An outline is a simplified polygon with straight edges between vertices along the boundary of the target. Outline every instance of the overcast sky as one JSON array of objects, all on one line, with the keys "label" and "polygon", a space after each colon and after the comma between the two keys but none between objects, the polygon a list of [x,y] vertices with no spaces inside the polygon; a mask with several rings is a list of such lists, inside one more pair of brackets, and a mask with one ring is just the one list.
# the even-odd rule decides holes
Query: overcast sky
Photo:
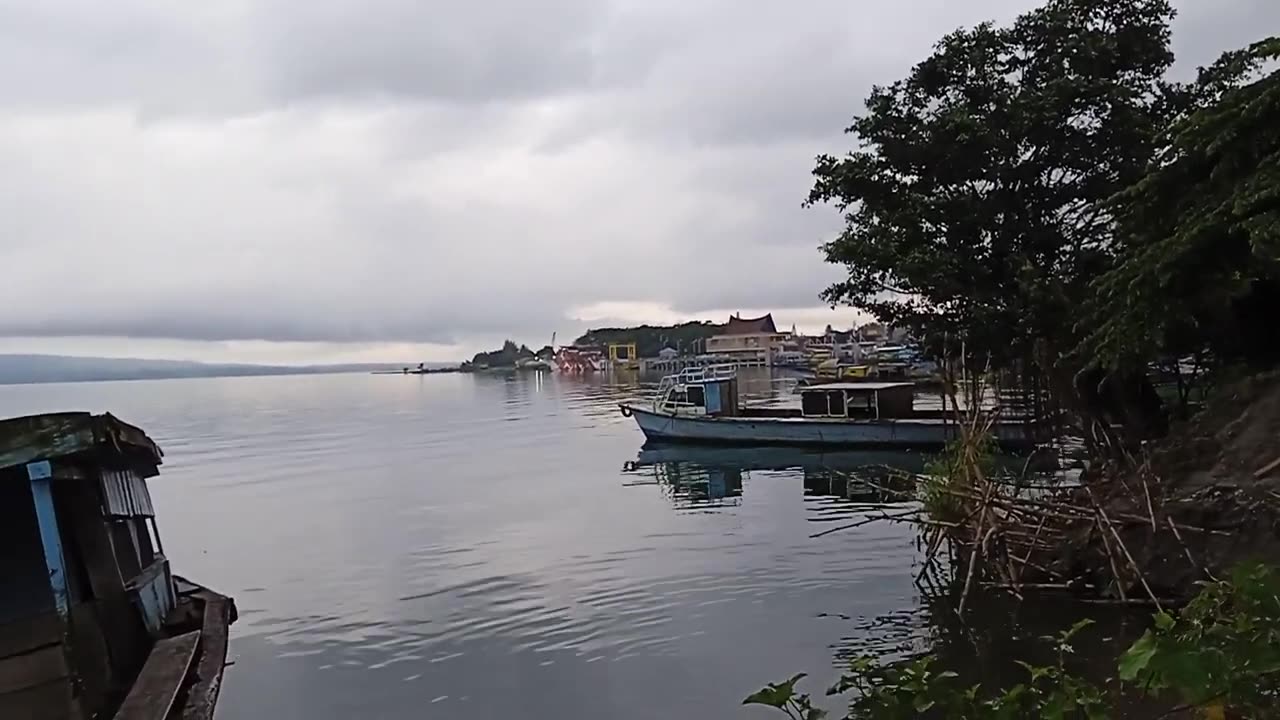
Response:
[{"label": "overcast sky", "polygon": [[[839,273],[823,264],[816,247],[839,226],[831,209],[802,210],[814,154],[848,150],[842,131],[873,83],[895,81],[945,32],[988,19],[1008,21],[1034,0],[799,0],[784,3],[759,0],[226,0],[204,3],[145,0],[0,0],[0,267],[0,352],[45,352],[277,362],[456,359],[509,337],[532,345],[571,338],[586,326],[774,311],[780,326],[848,325],[853,315],[823,309],[816,294]],[[1190,68],[1280,28],[1277,0],[1182,0],[1174,37],[1181,68]]]}]

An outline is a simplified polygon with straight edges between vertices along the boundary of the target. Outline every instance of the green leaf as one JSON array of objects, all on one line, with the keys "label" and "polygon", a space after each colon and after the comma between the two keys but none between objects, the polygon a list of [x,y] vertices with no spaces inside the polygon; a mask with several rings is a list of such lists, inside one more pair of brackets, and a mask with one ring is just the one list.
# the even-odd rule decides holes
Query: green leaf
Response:
[{"label": "green leaf", "polygon": [[794,687],[799,680],[806,677],[806,673],[799,673],[783,683],[771,684],[744,699],[742,705],[759,704],[781,709],[785,704],[795,696]]},{"label": "green leaf", "polygon": [[1176,623],[1175,619],[1169,614],[1165,612],[1155,613],[1154,620],[1155,627],[1160,630],[1165,631],[1172,629]]},{"label": "green leaf", "polygon": [[1044,720],[1065,720],[1068,710],[1068,700],[1060,694],[1053,694],[1042,707],[1040,711],[1040,717]]},{"label": "green leaf", "polygon": [[1063,638],[1064,641],[1069,640],[1082,630],[1095,624],[1095,620],[1089,618],[1085,618],[1078,621],[1074,624],[1064,633]]},{"label": "green leaf", "polygon": [[742,701],[742,705],[756,704],[768,706],[781,709],[790,698],[790,695],[783,696],[780,690],[777,686],[771,685],[752,694]]},{"label": "green leaf", "polygon": [[924,695],[917,695],[913,701],[913,706],[916,712],[922,713],[925,712],[934,706],[937,702]]},{"label": "green leaf", "polygon": [[1118,673],[1121,680],[1128,682],[1133,681],[1150,663],[1157,650],[1157,641],[1149,629],[1121,656],[1118,666]]}]

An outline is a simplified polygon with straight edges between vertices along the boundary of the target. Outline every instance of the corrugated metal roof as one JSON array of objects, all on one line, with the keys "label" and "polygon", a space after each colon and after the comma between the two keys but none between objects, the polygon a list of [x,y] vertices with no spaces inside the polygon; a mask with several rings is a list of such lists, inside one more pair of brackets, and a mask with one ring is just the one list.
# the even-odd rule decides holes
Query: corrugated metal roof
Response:
[{"label": "corrugated metal roof", "polygon": [[154,511],[146,482],[132,470],[116,471],[103,470],[101,474],[101,482],[105,507],[104,510],[107,515],[121,517],[134,517],[139,516],[154,517]]}]

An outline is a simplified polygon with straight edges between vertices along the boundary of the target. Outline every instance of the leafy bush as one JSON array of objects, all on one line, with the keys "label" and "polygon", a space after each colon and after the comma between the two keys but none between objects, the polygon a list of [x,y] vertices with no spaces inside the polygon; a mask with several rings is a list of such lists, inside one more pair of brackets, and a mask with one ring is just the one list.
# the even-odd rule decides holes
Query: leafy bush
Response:
[{"label": "leafy bush", "polygon": [[1280,714],[1280,579],[1274,570],[1258,563],[1236,567],[1230,580],[1208,584],[1177,618],[1163,612],[1155,615],[1155,624],[1121,657],[1118,676],[1149,691],[1176,690],[1189,705],[1211,707],[1219,704],[1256,717],[1275,717]]},{"label": "leafy bush", "polygon": [[[1160,703],[1169,691],[1179,694],[1184,702],[1180,709],[1199,709],[1208,717],[1268,718],[1280,717],[1280,576],[1274,568],[1249,563],[1234,570],[1230,580],[1208,583],[1178,617],[1163,612],[1155,614],[1154,625],[1118,659],[1117,680]],[[950,720],[1099,719],[1109,717],[1106,693],[1096,685],[1072,673],[1067,666],[1074,636],[1092,623],[1084,619],[1059,635],[1043,638],[1056,649],[1057,662],[1046,667],[1019,663],[1027,672],[1027,680],[1012,687],[988,690],[980,685],[965,685],[955,672],[935,669],[936,659],[929,655],[884,664],[873,658],[858,658],[828,692],[828,696],[854,692],[843,720],[899,720],[922,717]],[[801,674],[784,683],[771,685],[743,701],[778,708],[795,720],[816,720],[827,716],[826,711],[812,706],[809,694],[795,692]]]}]

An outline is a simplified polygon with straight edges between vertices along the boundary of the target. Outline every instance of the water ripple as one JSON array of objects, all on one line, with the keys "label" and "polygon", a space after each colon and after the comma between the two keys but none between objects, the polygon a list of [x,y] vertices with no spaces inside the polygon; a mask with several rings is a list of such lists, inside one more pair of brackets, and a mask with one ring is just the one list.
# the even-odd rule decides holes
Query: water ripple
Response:
[{"label": "water ripple", "polygon": [[[814,540],[813,532],[875,511],[883,501],[855,481],[863,472],[880,484],[885,464],[918,468],[921,457],[649,448],[615,403],[643,392],[635,383],[561,377],[385,376],[350,375],[62,385],[0,389],[0,402],[15,414],[79,407],[110,411],[149,430],[167,451],[162,476],[152,483],[163,543],[178,572],[235,595],[241,612],[218,718],[426,717],[426,704],[443,717],[620,718],[729,716],[750,689],[803,669],[822,683],[854,649],[891,651],[915,637],[914,548],[909,527],[872,525]],[[743,390],[758,398],[780,393],[776,382],[746,379]],[[888,613],[906,630],[887,632],[866,620]],[[614,668],[626,668],[627,683],[617,682]]]}]

